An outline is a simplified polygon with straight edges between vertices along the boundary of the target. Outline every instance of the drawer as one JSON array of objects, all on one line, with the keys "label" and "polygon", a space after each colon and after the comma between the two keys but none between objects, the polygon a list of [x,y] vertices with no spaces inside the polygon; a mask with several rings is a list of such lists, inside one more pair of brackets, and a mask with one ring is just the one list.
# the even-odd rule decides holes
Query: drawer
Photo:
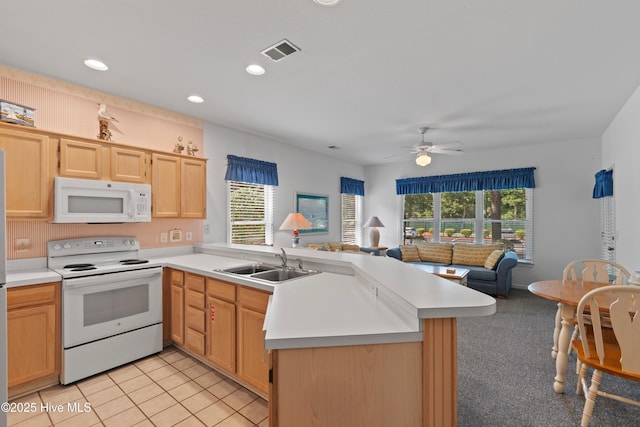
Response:
[{"label": "drawer", "polygon": [[187,328],[185,335],[185,347],[190,350],[195,352],[201,355],[205,355],[205,334],[195,331],[191,329]]},{"label": "drawer", "polygon": [[185,325],[187,329],[193,329],[202,333],[206,332],[205,331],[205,318],[206,320],[205,312],[197,309],[193,307],[187,307],[185,313]]},{"label": "drawer", "polygon": [[205,290],[205,276],[196,275],[191,273],[185,273],[185,284],[188,289],[197,291],[204,294]]},{"label": "drawer", "polygon": [[213,297],[229,302],[234,303],[236,296],[236,285],[234,284],[218,280],[217,279],[207,278],[207,294]]},{"label": "drawer", "polygon": [[7,291],[7,308],[9,309],[27,306],[33,306],[43,304],[54,303],[57,295],[58,283],[48,283],[50,284],[34,285],[30,285],[19,287],[9,288]]},{"label": "drawer", "polygon": [[185,301],[187,306],[193,307],[204,311],[205,305],[205,294],[188,290],[186,293]]},{"label": "drawer", "polygon": [[272,294],[270,293],[250,288],[243,286],[237,286],[237,296],[238,304],[244,306],[249,307],[262,313],[266,313],[268,302],[269,296]]}]

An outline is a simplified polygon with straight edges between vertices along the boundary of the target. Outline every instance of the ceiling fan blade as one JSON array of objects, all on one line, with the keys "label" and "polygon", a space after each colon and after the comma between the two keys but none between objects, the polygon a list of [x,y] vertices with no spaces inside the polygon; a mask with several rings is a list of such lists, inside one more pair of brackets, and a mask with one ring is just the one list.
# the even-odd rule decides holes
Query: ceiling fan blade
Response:
[{"label": "ceiling fan blade", "polygon": [[429,153],[440,154],[456,155],[460,155],[464,153],[461,149],[451,149],[435,148],[435,147],[431,149],[430,148]]},{"label": "ceiling fan blade", "polygon": [[459,147],[463,146],[463,143],[459,141],[452,141],[452,142],[440,144],[433,145],[433,147],[431,148],[441,149],[445,148],[448,149],[452,148]]}]

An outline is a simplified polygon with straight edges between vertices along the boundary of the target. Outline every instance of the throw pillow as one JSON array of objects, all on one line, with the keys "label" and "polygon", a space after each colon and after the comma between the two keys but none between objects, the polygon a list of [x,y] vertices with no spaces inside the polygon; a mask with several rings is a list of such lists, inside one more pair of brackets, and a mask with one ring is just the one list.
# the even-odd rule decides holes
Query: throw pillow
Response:
[{"label": "throw pillow", "polygon": [[343,246],[342,242],[328,242],[329,250],[332,251],[342,250],[342,246]]},{"label": "throw pillow", "polygon": [[453,246],[449,243],[428,243],[416,243],[416,245],[419,255],[421,261],[447,264],[451,264],[452,258],[452,252]]},{"label": "throw pillow", "polygon": [[485,262],[490,254],[495,250],[502,249],[504,245],[500,244],[484,245],[479,244],[459,243],[454,243],[452,264],[459,265],[467,265],[484,267]]},{"label": "throw pillow", "polygon": [[504,256],[504,252],[502,250],[496,249],[488,256],[484,264],[484,267],[488,269],[494,270],[496,269],[498,264],[503,257]]},{"label": "throw pillow", "polygon": [[321,244],[316,244],[310,243],[312,244],[308,244],[307,247],[316,250],[322,250],[324,245],[325,244],[319,243]]},{"label": "throw pillow", "polygon": [[420,262],[421,260],[419,256],[418,250],[416,246],[408,245],[402,245],[400,246],[402,257],[402,261],[405,262]]},{"label": "throw pillow", "polygon": [[342,250],[344,251],[348,251],[359,252],[360,250],[359,246],[354,244],[343,244],[342,246]]}]

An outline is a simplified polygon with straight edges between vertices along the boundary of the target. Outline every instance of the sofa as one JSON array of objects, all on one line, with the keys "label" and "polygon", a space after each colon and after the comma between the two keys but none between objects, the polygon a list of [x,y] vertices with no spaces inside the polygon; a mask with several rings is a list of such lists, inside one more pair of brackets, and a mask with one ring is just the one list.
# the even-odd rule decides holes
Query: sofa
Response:
[{"label": "sofa", "polygon": [[482,245],[466,243],[425,243],[402,246],[388,249],[385,255],[409,263],[418,263],[442,266],[448,266],[469,269],[470,271],[467,277],[467,286],[484,293],[503,298],[508,296],[512,283],[512,269],[517,265],[518,259],[515,252],[503,252],[503,244]]},{"label": "sofa", "polygon": [[325,242],[323,243],[311,243],[306,246],[312,249],[321,251],[342,252],[346,252],[366,254],[380,256],[380,250],[372,248],[366,248],[353,244],[349,244],[341,242]]}]

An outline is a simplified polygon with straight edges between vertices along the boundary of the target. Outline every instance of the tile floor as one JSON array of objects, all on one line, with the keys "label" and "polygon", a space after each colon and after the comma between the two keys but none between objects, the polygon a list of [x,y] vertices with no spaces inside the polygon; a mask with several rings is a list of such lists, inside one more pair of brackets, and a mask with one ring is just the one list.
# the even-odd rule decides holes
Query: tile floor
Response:
[{"label": "tile floor", "polygon": [[265,400],[171,346],[161,353],[66,386],[56,386],[12,401],[13,408],[20,411],[9,413],[9,427],[79,426],[210,426],[223,427],[268,426],[268,408]]}]

